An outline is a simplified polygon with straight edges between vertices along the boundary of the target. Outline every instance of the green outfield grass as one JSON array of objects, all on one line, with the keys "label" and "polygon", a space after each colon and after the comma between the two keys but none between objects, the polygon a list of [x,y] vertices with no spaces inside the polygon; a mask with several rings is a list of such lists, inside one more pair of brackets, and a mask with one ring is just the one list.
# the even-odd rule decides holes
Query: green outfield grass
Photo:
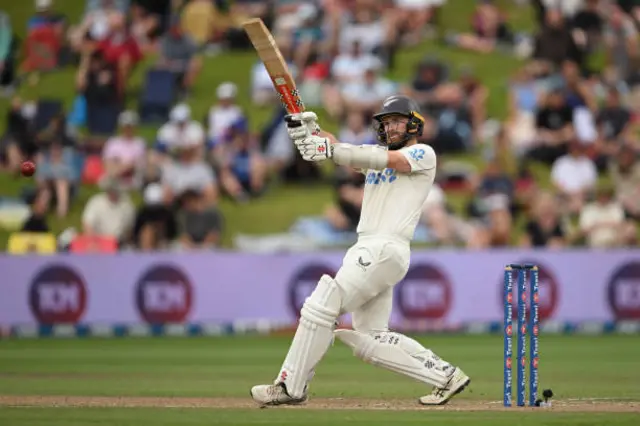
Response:
[{"label": "green outfield grass", "polygon": [[[472,378],[472,385],[443,409],[417,410],[416,398],[428,390],[421,384],[363,363],[353,357],[348,349],[338,341],[323,361],[313,382],[308,407],[259,409],[252,405],[247,392],[253,384],[270,382],[276,374],[287,348],[290,337],[178,338],[153,338],[101,340],[0,340],[0,425],[15,426],[29,425],[132,424],[230,424],[363,424],[371,425],[431,423],[453,425],[471,421],[475,425],[631,425],[640,424],[640,349],[635,336],[543,336],[541,342],[540,389],[551,388],[556,395],[552,409],[501,410],[502,386],[502,341],[500,336],[438,336],[421,337],[422,342],[444,358],[463,367]],[[53,404],[94,406],[51,408]],[[62,403],[61,396],[74,397]],[[31,405],[27,407],[9,407],[5,405]]]}]

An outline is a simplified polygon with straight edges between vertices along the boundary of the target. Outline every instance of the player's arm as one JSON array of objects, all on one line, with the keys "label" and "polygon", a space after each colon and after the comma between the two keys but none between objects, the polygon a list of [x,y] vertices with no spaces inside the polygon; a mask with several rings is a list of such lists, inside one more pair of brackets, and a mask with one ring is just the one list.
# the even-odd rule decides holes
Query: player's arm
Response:
[{"label": "player's arm", "polygon": [[339,143],[333,143],[330,149],[332,158],[336,164],[353,167],[355,168],[381,170],[388,168],[394,169],[400,173],[409,174],[432,169],[436,167],[436,158],[435,153],[431,147],[426,145],[415,145],[395,151],[389,151],[379,146],[373,145],[368,145],[354,146],[349,144]]}]

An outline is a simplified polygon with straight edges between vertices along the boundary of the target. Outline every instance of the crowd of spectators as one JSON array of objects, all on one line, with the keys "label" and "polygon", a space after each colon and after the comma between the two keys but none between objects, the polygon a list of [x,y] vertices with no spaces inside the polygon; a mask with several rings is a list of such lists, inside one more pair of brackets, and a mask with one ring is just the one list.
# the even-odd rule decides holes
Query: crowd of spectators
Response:
[{"label": "crowd of spectators", "polygon": [[[9,17],[0,12],[0,83],[6,91],[19,82],[17,70],[52,69],[65,63],[77,63],[76,98],[71,112],[57,111],[42,122],[42,106],[13,97],[0,152],[6,172],[17,173],[24,158],[37,160],[37,188],[30,196],[32,211],[23,231],[47,231],[47,212],[66,217],[83,184],[98,184],[103,191],[88,199],[75,238],[78,248],[106,238],[105,247],[147,250],[218,247],[225,224],[218,205],[222,196],[241,204],[268,195],[269,188],[281,180],[299,183],[321,180],[322,174],[315,164],[302,161],[287,138],[282,109],[265,69],[258,60],[251,73],[250,96],[254,106],[273,109],[273,118],[258,135],[251,132],[247,113],[238,104],[238,89],[233,82],[217,82],[216,99],[205,117],[194,117],[188,99],[204,65],[203,57],[228,49],[249,48],[239,23],[250,16],[261,16],[273,32],[293,72],[307,107],[321,109],[339,125],[338,139],[351,144],[376,144],[370,118],[386,96],[402,92],[418,100],[426,120],[422,142],[432,145],[442,160],[455,153],[484,153],[482,170],[455,175],[442,162],[435,186],[426,203],[422,220],[432,244],[481,248],[514,245],[541,247],[585,246],[607,247],[636,245],[640,210],[640,3],[633,0],[513,0],[521,7],[534,7],[537,25],[533,33],[519,33],[496,1],[479,0],[466,32],[438,31],[440,11],[446,0],[278,0],[269,2],[253,0],[220,1],[206,0],[89,0],[81,22],[69,22],[53,0],[35,0],[35,15],[28,21],[29,37],[49,45],[51,55],[28,54],[20,64],[11,36]],[[488,115],[488,98],[493,95],[472,67],[447,63],[429,54],[418,64],[410,81],[395,81],[385,76],[399,66],[395,58],[398,51],[435,35],[449,48],[527,57],[508,81],[508,116],[498,123]],[[146,115],[123,107],[130,96],[128,84],[133,71],[151,57],[151,69],[169,72],[177,95],[152,141],[140,137],[137,128]],[[363,175],[337,167],[334,174],[335,202],[322,213],[335,232],[353,232],[359,219],[364,185]],[[105,135],[82,136],[81,128],[112,116],[115,129]],[[452,207],[450,196],[466,198],[464,215]],[[548,173],[552,188],[541,189],[535,173]],[[603,69],[591,68],[596,53],[605,52]],[[522,238],[514,239],[516,226],[525,226]],[[143,203],[136,208],[135,194],[142,194]]]}]

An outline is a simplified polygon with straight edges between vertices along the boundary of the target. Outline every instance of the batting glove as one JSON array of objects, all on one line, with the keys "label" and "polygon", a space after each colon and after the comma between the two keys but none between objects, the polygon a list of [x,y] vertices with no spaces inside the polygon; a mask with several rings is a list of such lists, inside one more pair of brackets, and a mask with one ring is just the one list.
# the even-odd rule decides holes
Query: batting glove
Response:
[{"label": "batting glove", "polygon": [[287,123],[288,134],[293,141],[301,140],[310,136],[319,134],[320,128],[317,122],[317,115],[313,112],[308,111],[302,113],[292,114],[285,116],[285,120]]},{"label": "batting glove", "polygon": [[323,138],[318,136],[313,135],[303,139],[296,140],[295,144],[299,151],[303,159],[307,161],[318,162],[332,157],[331,144],[327,138]]}]

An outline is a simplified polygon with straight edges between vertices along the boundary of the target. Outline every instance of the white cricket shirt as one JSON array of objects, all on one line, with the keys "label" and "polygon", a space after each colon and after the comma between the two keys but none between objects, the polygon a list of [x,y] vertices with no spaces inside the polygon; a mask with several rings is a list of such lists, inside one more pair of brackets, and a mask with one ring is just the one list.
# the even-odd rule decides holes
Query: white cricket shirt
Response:
[{"label": "white cricket shirt", "polygon": [[412,239],[421,215],[425,201],[433,185],[436,171],[436,156],[434,151],[429,145],[417,144],[399,150],[408,160],[412,169],[410,173],[402,174],[393,169],[387,168],[381,171],[369,169],[366,173],[364,196],[360,221],[357,229],[358,233],[389,235],[394,235],[408,240]]}]

